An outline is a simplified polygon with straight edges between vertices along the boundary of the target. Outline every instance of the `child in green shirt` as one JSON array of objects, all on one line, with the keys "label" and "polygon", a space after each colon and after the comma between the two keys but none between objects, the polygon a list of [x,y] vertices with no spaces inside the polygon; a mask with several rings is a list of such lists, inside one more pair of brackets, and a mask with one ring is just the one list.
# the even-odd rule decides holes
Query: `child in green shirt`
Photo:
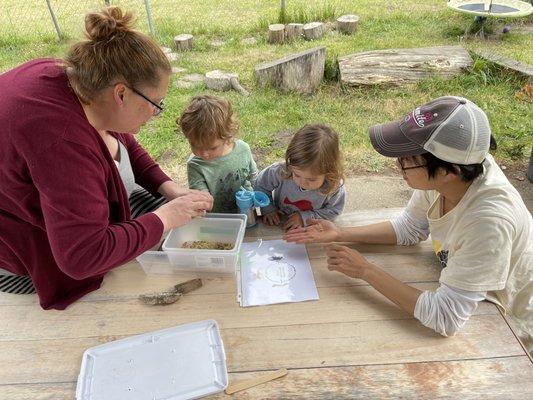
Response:
[{"label": "child in green shirt", "polygon": [[233,113],[231,103],[226,99],[208,95],[202,95],[193,98],[177,122],[191,146],[192,153],[187,162],[187,171],[189,188],[210,192],[214,199],[212,212],[227,213],[239,213],[234,196],[242,185],[245,189],[252,190],[251,181],[258,172],[249,145],[236,137],[238,133],[238,122]]}]

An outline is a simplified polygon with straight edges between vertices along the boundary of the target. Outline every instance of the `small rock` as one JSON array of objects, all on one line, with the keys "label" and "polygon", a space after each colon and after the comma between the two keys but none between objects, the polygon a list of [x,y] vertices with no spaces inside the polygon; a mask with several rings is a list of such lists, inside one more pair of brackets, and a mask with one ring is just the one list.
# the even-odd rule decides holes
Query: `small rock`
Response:
[{"label": "small rock", "polygon": [[203,83],[205,78],[203,75],[199,74],[189,74],[184,76],[179,80],[175,81],[175,86],[179,88],[186,89],[192,88],[197,86]]},{"label": "small rock", "polygon": [[506,170],[508,168],[504,165],[503,164],[500,168],[503,170]]},{"label": "small rock", "polygon": [[175,86],[178,88],[183,89],[189,89],[194,87],[198,85],[198,84],[193,82],[180,80],[178,80],[175,82]]},{"label": "small rock", "polygon": [[219,40],[213,40],[209,42],[209,45],[216,48],[224,46],[226,43],[225,41]]},{"label": "small rock", "polygon": [[182,79],[186,81],[197,83],[203,82],[205,78],[204,75],[200,74],[189,74],[182,77]]},{"label": "small rock", "polygon": [[178,74],[186,71],[186,69],[179,67],[172,67],[172,73],[174,74]]},{"label": "small rock", "polygon": [[167,57],[170,62],[173,62],[178,61],[179,57],[180,56],[176,53],[171,53],[173,52],[166,54]]},{"label": "small rock", "polygon": [[516,175],[518,176],[515,176],[515,180],[516,179],[519,181],[524,181],[525,179],[525,177],[520,175]]},{"label": "small rock", "polygon": [[241,44],[244,45],[253,45],[257,44],[257,40],[253,37],[247,37],[249,38],[244,38],[241,40]]}]

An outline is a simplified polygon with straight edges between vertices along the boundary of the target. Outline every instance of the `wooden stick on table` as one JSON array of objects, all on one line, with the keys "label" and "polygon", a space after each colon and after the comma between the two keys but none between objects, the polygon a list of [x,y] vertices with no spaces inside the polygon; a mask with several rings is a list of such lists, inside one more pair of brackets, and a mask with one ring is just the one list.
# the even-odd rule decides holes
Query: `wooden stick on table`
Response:
[{"label": "wooden stick on table", "polygon": [[252,378],[229,384],[225,391],[226,394],[232,394],[238,391],[244,390],[258,385],[269,381],[277,379],[284,376],[288,373],[287,369],[279,369],[281,370],[274,371]]}]

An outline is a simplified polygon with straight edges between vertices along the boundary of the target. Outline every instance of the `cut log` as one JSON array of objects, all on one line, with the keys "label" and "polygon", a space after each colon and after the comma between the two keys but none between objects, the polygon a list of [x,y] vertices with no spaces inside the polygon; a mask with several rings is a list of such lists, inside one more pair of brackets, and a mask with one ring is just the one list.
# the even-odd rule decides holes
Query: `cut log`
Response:
[{"label": "cut log", "polygon": [[285,37],[286,41],[291,41],[293,40],[302,38],[303,34],[303,26],[305,25],[298,23],[290,23],[286,26],[285,31]]},{"label": "cut log", "polygon": [[285,33],[285,25],[281,24],[270,24],[269,27],[268,42],[271,44],[282,44],[284,43]]},{"label": "cut log", "polygon": [[347,34],[349,35],[354,33],[357,29],[358,21],[359,21],[359,17],[355,15],[343,15],[337,19],[337,30],[342,33]]},{"label": "cut log", "polygon": [[471,66],[473,62],[467,51],[460,46],[441,46],[437,47],[406,49],[394,49],[364,52],[350,55],[338,59],[341,83],[349,85],[371,85],[384,84],[399,85],[413,83],[430,76],[439,76],[447,79],[459,74],[465,69]]},{"label": "cut log", "polygon": [[192,49],[193,43],[193,35],[189,34],[181,34],[179,35],[174,37],[174,41],[177,49],[179,51],[187,51]]},{"label": "cut log", "polygon": [[233,89],[240,93],[241,95],[248,96],[249,92],[241,86],[238,80],[238,75],[234,73],[230,73],[218,70],[214,70],[206,73],[205,83],[208,88],[219,91],[225,91]]},{"label": "cut log", "polygon": [[304,24],[303,29],[304,35],[307,40],[313,40],[318,39],[322,37],[324,32],[324,24],[321,22],[310,22],[312,23]]},{"label": "cut log", "polygon": [[312,93],[320,83],[324,75],[324,71],[326,52],[326,47],[318,47],[299,53],[288,56],[276,61],[263,63],[255,67],[255,74],[259,86],[263,87],[269,85],[279,88],[285,92],[293,90],[302,93]]}]

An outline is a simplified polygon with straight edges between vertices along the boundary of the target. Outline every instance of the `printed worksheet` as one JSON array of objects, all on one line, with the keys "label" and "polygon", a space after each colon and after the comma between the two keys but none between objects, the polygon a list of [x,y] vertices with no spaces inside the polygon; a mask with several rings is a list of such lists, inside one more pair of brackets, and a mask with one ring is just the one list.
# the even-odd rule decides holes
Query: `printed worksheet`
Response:
[{"label": "printed worksheet", "polygon": [[242,307],[291,302],[298,302],[312,300],[318,300],[319,298],[305,245],[288,243],[282,240],[259,240],[255,242],[243,243],[241,249],[241,264],[238,278],[239,300]]}]

